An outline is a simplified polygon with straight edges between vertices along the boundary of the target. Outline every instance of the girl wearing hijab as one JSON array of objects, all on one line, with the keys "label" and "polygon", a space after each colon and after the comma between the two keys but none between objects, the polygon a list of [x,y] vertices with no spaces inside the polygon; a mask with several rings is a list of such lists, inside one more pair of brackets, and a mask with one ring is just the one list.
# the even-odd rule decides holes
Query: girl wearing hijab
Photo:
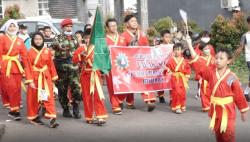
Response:
[{"label": "girl wearing hijab", "polygon": [[[29,69],[27,57],[27,51],[25,46],[23,40],[17,37],[18,26],[16,21],[12,19],[11,19],[6,22],[5,34],[6,33],[2,38],[1,36],[0,51],[0,69],[2,74],[1,75],[2,93],[9,104],[10,111],[7,115],[17,121],[22,119],[21,118],[20,112],[21,90],[21,84],[22,76],[25,75],[27,79],[27,83],[30,79],[29,78]],[[20,61],[22,61],[22,65],[21,63]]]},{"label": "girl wearing hijab", "polygon": [[53,128],[57,127],[59,125],[56,121],[56,114],[55,103],[53,93],[53,81],[57,80],[58,78],[56,70],[52,59],[52,55],[49,49],[44,47],[44,38],[42,34],[38,32],[33,35],[31,42],[32,47],[31,48],[28,53],[29,69],[30,67],[32,78],[32,82],[29,83],[27,97],[27,109],[28,119],[29,119],[31,123],[38,125],[42,125],[44,124],[41,120],[38,114],[40,106],[42,105],[45,109],[45,115],[44,113],[45,118],[50,119],[49,124],[50,127]]}]

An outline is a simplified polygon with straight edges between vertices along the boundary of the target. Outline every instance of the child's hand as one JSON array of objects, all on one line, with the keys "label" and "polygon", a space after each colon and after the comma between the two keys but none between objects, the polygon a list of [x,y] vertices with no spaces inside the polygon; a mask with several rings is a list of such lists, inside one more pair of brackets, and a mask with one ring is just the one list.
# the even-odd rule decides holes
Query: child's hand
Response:
[{"label": "child's hand", "polygon": [[247,113],[246,112],[242,112],[241,114],[241,118],[244,123],[247,119]]},{"label": "child's hand", "polygon": [[36,87],[34,83],[35,82],[31,82],[29,85],[31,88],[36,89]]}]

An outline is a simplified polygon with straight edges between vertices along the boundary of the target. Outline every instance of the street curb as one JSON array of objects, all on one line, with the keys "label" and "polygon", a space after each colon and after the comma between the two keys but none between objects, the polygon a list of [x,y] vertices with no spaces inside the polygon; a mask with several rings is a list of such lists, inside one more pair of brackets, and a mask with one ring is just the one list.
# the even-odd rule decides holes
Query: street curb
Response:
[{"label": "street curb", "polygon": [[1,139],[4,134],[5,129],[5,125],[2,123],[0,123],[0,141]]}]

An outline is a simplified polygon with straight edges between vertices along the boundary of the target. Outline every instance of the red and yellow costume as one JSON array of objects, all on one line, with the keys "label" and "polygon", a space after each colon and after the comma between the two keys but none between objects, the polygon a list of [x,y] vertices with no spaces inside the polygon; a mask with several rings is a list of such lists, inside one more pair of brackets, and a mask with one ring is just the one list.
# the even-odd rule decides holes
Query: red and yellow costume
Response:
[{"label": "red and yellow costume", "polygon": [[[30,86],[28,87],[27,96],[27,116],[29,120],[31,120],[35,119],[38,115],[39,109],[42,102],[43,106],[46,110],[45,117],[48,118],[56,118],[56,113],[54,97],[53,90],[53,81],[57,80],[58,78],[54,63],[52,59],[52,55],[49,49],[43,47],[40,51],[33,47],[29,50],[28,55],[28,59],[31,72],[31,75],[32,79],[27,81],[29,82],[33,82],[35,84],[36,88],[31,88]],[[47,101],[41,100],[40,96],[41,92],[41,90],[45,90],[48,96],[48,100]]]},{"label": "red and yellow costume", "polygon": [[[128,94],[122,94],[116,95],[114,94],[113,85],[112,75],[111,70],[107,76],[106,74],[106,79],[108,91],[109,92],[110,100],[112,106],[112,110],[115,111],[121,111],[120,104],[120,99],[123,100],[126,96]],[[106,35],[106,37],[107,45],[110,46],[126,46],[125,41],[125,40],[122,36],[121,37],[118,33],[115,38],[111,37],[112,36]]]},{"label": "red and yellow costume", "polygon": [[211,118],[210,124],[210,128],[215,131],[217,142],[235,142],[235,126],[236,114],[235,105],[242,112],[246,112],[249,108],[249,107],[245,98],[238,79],[236,75],[228,69],[220,76],[216,68],[212,68],[209,66],[204,66],[205,62],[197,55],[191,62],[194,69],[202,78],[208,81],[209,88],[211,92],[210,95],[210,102],[211,104],[209,114]]},{"label": "red and yellow costume", "polygon": [[[2,39],[0,45],[0,56],[1,76],[1,80],[2,94],[4,105],[7,106],[9,102],[10,110],[10,111],[14,111],[19,112],[20,107],[21,95],[21,88],[22,74],[23,76],[25,72],[27,78],[29,71],[28,61],[27,58],[27,51],[24,44],[23,40],[15,36],[11,37],[7,34],[2,37]],[[20,60],[22,61],[22,65],[21,66]]]},{"label": "red and yellow costume", "polygon": [[[101,82],[101,75],[100,71],[93,70],[92,67],[94,52],[94,45],[93,47],[92,45],[88,47],[88,49],[85,47],[79,47],[74,53],[72,60],[74,64],[80,63],[83,64],[81,71],[81,75],[80,79],[82,91],[82,95],[84,108],[85,118],[88,121],[92,121],[94,118],[94,113],[98,119],[104,119],[108,117],[105,106],[104,99]],[[86,55],[81,54],[85,51]]]},{"label": "red and yellow costume", "polygon": [[188,87],[188,78],[190,77],[191,69],[187,61],[182,57],[178,61],[176,57],[171,57],[173,58],[170,58],[166,66],[167,66],[168,72],[169,70],[172,74],[171,79],[171,83],[172,89],[170,92],[171,97],[172,101],[171,104],[171,108],[174,112],[175,111],[178,109],[186,110],[186,90]]},{"label": "red and yellow costume", "polygon": [[[200,91],[201,97],[202,110],[204,111],[208,111],[210,108],[210,95],[211,91],[209,90],[209,86],[207,81],[201,77],[201,87]],[[209,66],[211,68],[216,68],[215,61],[214,57],[211,55],[210,54],[207,58],[202,56],[200,57],[202,61],[202,62],[206,63],[203,65]]]},{"label": "red and yellow costume", "polygon": [[[130,46],[130,44],[133,39],[137,34],[137,45],[133,45],[136,46],[149,46],[149,43],[147,38],[142,31],[138,30],[135,32],[137,32],[136,35],[135,35],[128,30],[126,30],[122,35],[125,39],[126,46]],[[144,101],[145,102],[154,102],[156,101],[156,97],[155,97],[154,93],[150,92],[151,93],[147,92],[141,94]],[[131,99],[128,100],[131,101],[127,104],[133,104],[134,102],[134,97],[132,93],[129,97],[131,96]]]}]

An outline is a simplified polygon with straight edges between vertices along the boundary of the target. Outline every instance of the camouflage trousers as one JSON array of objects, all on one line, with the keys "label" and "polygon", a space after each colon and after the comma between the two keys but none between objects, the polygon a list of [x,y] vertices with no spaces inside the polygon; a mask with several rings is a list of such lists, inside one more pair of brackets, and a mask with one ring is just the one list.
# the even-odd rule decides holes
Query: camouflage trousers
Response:
[{"label": "camouflage trousers", "polygon": [[81,100],[80,88],[79,81],[79,72],[77,66],[73,66],[72,64],[56,64],[57,71],[59,78],[59,79],[56,83],[56,85],[58,89],[58,95],[59,101],[63,109],[68,109],[69,100],[68,93],[68,92],[69,87],[71,91],[71,95],[72,103],[79,103]]}]

